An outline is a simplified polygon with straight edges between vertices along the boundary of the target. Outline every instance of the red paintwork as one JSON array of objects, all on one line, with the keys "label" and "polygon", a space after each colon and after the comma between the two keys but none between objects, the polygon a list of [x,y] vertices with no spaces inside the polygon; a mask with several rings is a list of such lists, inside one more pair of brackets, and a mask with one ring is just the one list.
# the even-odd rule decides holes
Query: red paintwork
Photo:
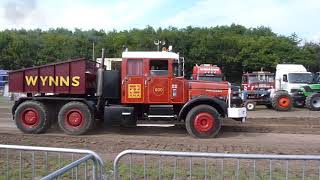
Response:
[{"label": "red paintwork", "polygon": [[[96,63],[94,62],[83,59],[75,59],[72,60],[41,66],[23,69],[9,72],[9,91],[12,92],[37,93],[49,93],[72,94],[85,94],[94,93],[96,88]],[[37,78],[34,84],[29,82],[29,86],[26,79],[26,78],[31,76],[34,80]],[[53,80],[50,86],[49,81],[52,76]],[[78,86],[72,84],[74,82],[78,82]],[[80,78],[73,81],[74,77],[78,77]],[[68,83],[66,78],[70,78]],[[61,79],[65,80],[67,81],[62,81]],[[45,80],[46,76],[48,79]]]},{"label": "red paintwork", "polygon": [[285,108],[289,107],[289,106],[291,103],[289,98],[287,97],[281,97],[278,101],[279,106],[283,108]]},{"label": "red paintwork", "polygon": [[267,81],[259,82],[252,82],[244,81],[244,77],[247,77],[245,78],[249,79],[249,75],[251,77],[257,76],[255,77],[258,77],[258,75],[263,75],[274,76],[274,73],[267,72],[261,71],[259,72],[247,73],[243,74],[243,78],[241,86],[243,90],[249,91],[253,91],[261,89],[269,90],[267,89],[273,89],[275,85],[275,82],[265,82]]},{"label": "red paintwork", "polygon": [[32,128],[38,125],[39,123],[39,116],[37,110],[33,108],[26,108],[21,114],[21,120],[24,127],[28,128]]},{"label": "red paintwork", "polygon": [[197,65],[193,67],[193,71],[192,75],[193,79],[198,79],[197,76],[205,76],[207,74],[219,76],[223,75],[222,74],[221,70],[218,66],[209,64],[202,64],[199,66]]},{"label": "red paintwork", "polygon": [[[143,61],[144,66],[142,75],[135,76],[131,76],[127,74],[127,61],[133,59],[125,59],[125,57],[122,61],[122,71],[121,77],[122,81],[121,94],[121,102],[125,104],[167,104],[181,104],[185,103],[190,99],[195,96],[203,95],[213,97],[227,97],[228,93],[228,82],[211,82],[209,81],[187,80],[181,77],[174,77],[172,67],[173,59],[168,59],[168,75],[162,76],[154,76],[150,75],[149,64],[151,59],[139,59]],[[141,88],[141,97],[137,98],[129,98],[130,94],[128,89],[130,84],[140,84]],[[158,57],[157,60],[161,60]]]},{"label": "red paintwork", "polygon": [[215,125],[215,120],[211,114],[203,112],[204,113],[199,113],[195,118],[194,122],[194,126],[197,131],[201,133],[206,132],[212,129]]},{"label": "red paintwork", "polygon": [[73,109],[69,110],[65,115],[65,119],[64,117],[65,123],[68,126],[66,127],[73,128],[78,128],[82,127],[84,123],[84,118],[83,120],[84,115],[83,114],[80,110],[76,109]]},{"label": "red paintwork", "polygon": [[228,95],[228,82],[218,82],[200,81],[189,81],[189,98],[191,98],[195,96],[202,95],[213,97],[227,97]]},{"label": "red paintwork", "polygon": [[[162,60],[168,60],[168,72],[161,76],[151,75],[149,68],[151,59],[145,58],[128,60],[141,60],[143,64],[143,72],[136,75],[128,75],[127,70],[128,59],[124,58],[122,61],[121,70],[121,102],[124,104],[181,104],[185,103],[190,99],[195,96],[203,95],[213,97],[227,97],[228,91],[228,82],[215,82],[194,80],[190,81],[185,79],[182,77],[175,77],[173,74],[173,65],[174,59],[162,59]],[[9,74],[9,92],[40,93],[80,94],[88,94],[96,92],[96,63],[94,62],[83,59],[78,59],[74,60],[68,61],[58,63],[12,71]],[[78,82],[79,86],[65,86],[60,79],[58,85],[54,84],[48,85],[38,80],[34,85],[26,80],[25,76],[31,77],[49,76],[61,78],[62,77],[79,77]],[[131,70],[131,74],[137,73],[135,71]]]}]

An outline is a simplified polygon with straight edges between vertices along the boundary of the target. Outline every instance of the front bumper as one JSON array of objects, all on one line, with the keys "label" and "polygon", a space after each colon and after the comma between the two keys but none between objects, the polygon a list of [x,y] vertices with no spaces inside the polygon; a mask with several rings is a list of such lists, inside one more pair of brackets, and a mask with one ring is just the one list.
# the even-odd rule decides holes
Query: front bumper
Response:
[{"label": "front bumper", "polygon": [[245,122],[247,115],[247,109],[244,107],[240,108],[228,108],[228,117],[234,119],[241,119],[242,122]]}]

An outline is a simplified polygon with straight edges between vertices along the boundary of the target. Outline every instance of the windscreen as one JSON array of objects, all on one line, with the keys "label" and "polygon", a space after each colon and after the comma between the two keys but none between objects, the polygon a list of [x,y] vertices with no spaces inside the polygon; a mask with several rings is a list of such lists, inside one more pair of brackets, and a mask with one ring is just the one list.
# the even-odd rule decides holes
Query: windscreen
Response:
[{"label": "windscreen", "polygon": [[265,82],[274,82],[274,75],[256,74],[258,75],[250,75],[249,78],[249,83]]},{"label": "windscreen", "polygon": [[207,81],[220,82],[222,81],[222,76],[199,76],[198,79],[201,80]]},{"label": "windscreen", "polygon": [[289,73],[289,82],[292,83],[305,83],[307,84],[312,82],[313,77],[311,73]]}]

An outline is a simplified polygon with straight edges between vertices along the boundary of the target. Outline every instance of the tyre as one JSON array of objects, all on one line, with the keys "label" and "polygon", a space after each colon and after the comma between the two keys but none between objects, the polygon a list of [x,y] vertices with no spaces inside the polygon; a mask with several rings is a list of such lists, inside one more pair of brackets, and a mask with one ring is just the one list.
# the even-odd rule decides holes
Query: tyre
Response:
[{"label": "tyre", "polygon": [[73,101],[62,106],[59,112],[58,117],[58,122],[59,126],[66,134],[73,135],[79,135],[83,134],[87,132],[93,127],[94,123],[94,115],[93,113],[87,105],[81,102]]},{"label": "tyre", "polygon": [[37,101],[25,101],[18,106],[15,112],[14,119],[16,125],[22,132],[30,134],[37,134],[46,132],[46,130],[50,128],[50,123],[51,123],[48,117],[48,113],[47,109],[45,105]]},{"label": "tyre", "polygon": [[292,98],[287,92],[283,91],[278,91],[272,99],[272,105],[275,110],[280,111],[290,111],[292,108],[293,102]]},{"label": "tyre", "polygon": [[247,101],[246,103],[245,101],[245,106],[248,111],[254,111],[256,107],[256,102],[252,101]]},{"label": "tyre", "polygon": [[316,93],[309,95],[306,99],[306,106],[309,110],[316,111],[320,111],[320,93]]},{"label": "tyre", "polygon": [[216,109],[211,106],[207,105],[198,105],[191,109],[188,113],[186,117],[186,121],[185,122],[188,133],[194,137],[199,138],[211,138],[216,137],[221,127],[221,120],[219,114],[216,110]]}]

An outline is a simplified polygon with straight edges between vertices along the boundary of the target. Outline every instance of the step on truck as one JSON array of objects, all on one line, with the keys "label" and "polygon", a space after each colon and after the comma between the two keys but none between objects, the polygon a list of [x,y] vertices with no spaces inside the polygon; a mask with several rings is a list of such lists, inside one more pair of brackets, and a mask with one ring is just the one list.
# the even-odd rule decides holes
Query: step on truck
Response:
[{"label": "step on truck", "polygon": [[[184,122],[189,135],[199,138],[209,138],[217,136],[222,124],[222,118],[232,118],[239,121],[244,121],[246,117],[246,109],[242,107],[232,107],[230,99],[231,90],[229,84],[217,84],[205,81],[186,80],[183,75],[183,61],[177,52],[122,52],[121,70],[106,70],[104,63],[104,51],[102,51],[102,64],[84,59],[78,59],[40,66],[22,69],[9,72],[9,91],[24,93],[28,95],[15,101],[12,111],[14,120],[18,128],[25,133],[45,133],[53,123],[58,123],[61,130],[70,135],[81,135],[92,129],[97,121],[102,120],[106,126],[120,125],[125,126],[135,126],[138,120],[147,120],[157,118],[174,122]],[[226,89],[229,96],[226,101],[218,97]]]}]

